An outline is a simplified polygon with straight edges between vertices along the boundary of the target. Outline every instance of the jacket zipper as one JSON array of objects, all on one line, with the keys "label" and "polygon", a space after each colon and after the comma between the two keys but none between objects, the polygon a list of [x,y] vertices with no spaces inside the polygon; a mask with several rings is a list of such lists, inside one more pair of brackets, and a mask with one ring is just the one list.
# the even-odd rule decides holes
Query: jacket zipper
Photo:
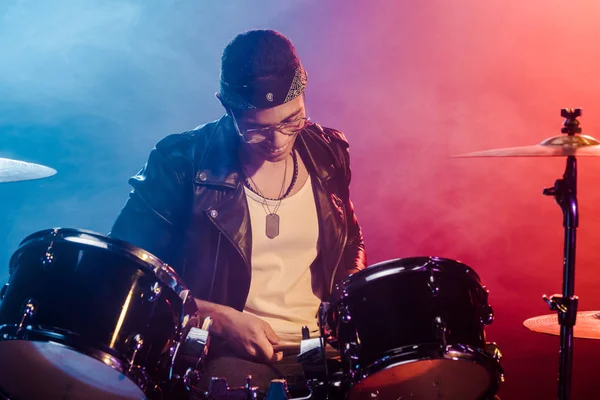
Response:
[{"label": "jacket zipper", "polygon": [[215,258],[213,267],[213,271],[209,293],[209,295],[206,301],[210,301],[212,297],[213,290],[216,277],[217,264],[218,264],[220,249],[221,242],[222,232],[219,231],[217,242],[217,246]]}]

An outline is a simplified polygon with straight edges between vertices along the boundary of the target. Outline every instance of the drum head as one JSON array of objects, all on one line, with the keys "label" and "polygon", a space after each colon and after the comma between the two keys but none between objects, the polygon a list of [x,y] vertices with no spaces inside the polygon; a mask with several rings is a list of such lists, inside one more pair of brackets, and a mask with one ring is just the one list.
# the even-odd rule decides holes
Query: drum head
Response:
[{"label": "drum head", "polygon": [[0,341],[0,357],[3,361],[0,365],[0,387],[2,392],[17,399],[36,399],[57,400],[61,399],[78,400],[138,400],[146,398],[142,390],[122,373],[100,361],[54,342],[45,342],[14,340]]},{"label": "drum head", "polygon": [[390,365],[386,368],[363,379],[353,386],[350,392],[349,400],[395,400],[399,399],[424,400],[436,399],[453,400],[469,400],[482,399],[492,385],[490,373],[483,366],[468,360],[430,359]]}]

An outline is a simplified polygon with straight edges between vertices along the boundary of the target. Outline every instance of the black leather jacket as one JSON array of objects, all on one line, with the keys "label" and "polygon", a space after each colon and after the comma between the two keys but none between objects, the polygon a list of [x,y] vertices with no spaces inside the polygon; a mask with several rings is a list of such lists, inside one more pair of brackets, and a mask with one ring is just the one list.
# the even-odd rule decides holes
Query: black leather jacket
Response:
[{"label": "black leather jacket", "polygon": [[[169,264],[176,270],[196,298],[230,306],[240,311],[244,308],[250,286],[252,241],[249,212],[237,157],[237,147],[240,142],[230,117],[224,116],[218,120],[184,133],[171,135],[161,140],[151,152],[144,168],[128,181],[134,189],[114,224],[110,236],[121,239],[149,251]],[[353,272],[365,268],[366,258],[362,234],[349,197],[350,168],[347,142],[340,132],[312,124],[299,134],[295,147],[311,175],[319,225],[318,255],[311,267],[313,293],[326,302],[334,284]]]}]

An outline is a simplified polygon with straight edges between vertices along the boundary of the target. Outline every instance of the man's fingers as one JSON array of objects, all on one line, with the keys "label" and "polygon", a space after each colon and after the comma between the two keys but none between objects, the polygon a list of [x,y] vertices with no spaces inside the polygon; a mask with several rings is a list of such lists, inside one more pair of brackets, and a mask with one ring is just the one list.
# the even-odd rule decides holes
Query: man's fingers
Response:
[{"label": "man's fingers", "polygon": [[272,360],[273,362],[277,362],[282,360],[283,356],[283,352],[282,351],[274,353]]},{"label": "man's fingers", "polygon": [[269,361],[273,360],[274,356],[274,351],[273,347],[267,338],[265,336],[257,338],[255,343],[255,347],[257,351],[256,355],[264,360]]},{"label": "man's fingers", "polygon": [[281,341],[278,335],[274,332],[272,328],[268,323],[263,323],[263,328],[265,332],[267,338],[272,345],[277,344]]}]

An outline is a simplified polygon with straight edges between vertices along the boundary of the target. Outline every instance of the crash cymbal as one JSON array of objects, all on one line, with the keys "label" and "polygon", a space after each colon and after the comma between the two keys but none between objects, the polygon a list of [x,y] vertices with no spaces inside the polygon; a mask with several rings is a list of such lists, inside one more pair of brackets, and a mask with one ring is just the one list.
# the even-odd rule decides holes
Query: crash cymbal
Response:
[{"label": "crash cymbal", "polygon": [[590,136],[584,135],[562,135],[552,137],[545,140],[538,144],[526,146],[494,149],[474,152],[454,156],[455,158],[472,157],[560,157],[573,156],[600,157],[600,141]]},{"label": "crash cymbal", "polygon": [[[573,338],[596,339],[600,339],[600,311],[586,311],[577,313],[576,323],[574,327],[573,334]],[[530,318],[523,322],[524,326],[535,332],[559,336],[560,334],[560,327],[557,314],[550,314],[541,316]]]},{"label": "crash cymbal", "polygon": [[58,172],[52,168],[32,163],[21,161],[4,158],[0,158],[0,183],[39,179],[49,177],[54,175]]}]

